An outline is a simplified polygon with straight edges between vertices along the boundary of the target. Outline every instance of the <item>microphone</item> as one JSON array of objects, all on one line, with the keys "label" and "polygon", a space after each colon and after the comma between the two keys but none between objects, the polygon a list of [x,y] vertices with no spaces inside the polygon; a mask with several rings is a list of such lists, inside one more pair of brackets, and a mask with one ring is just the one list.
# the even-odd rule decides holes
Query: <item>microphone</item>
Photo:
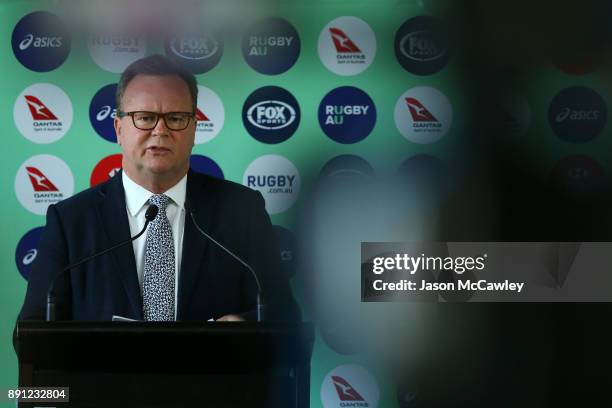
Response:
[{"label": "microphone", "polygon": [[256,310],[257,312],[257,321],[261,322],[265,321],[265,306],[263,290],[258,276],[251,266],[233,252],[224,246],[207,233],[200,227],[195,218],[195,213],[196,211],[189,200],[186,200],[184,205],[187,213],[189,213],[191,219],[197,230],[204,236],[236,260],[250,271],[256,283],[258,290],[256,302],[257,302]]},{"label": "microphone", "polygon": [[154,220],[159,212],[159,208],[156,205],[152,204],[147,208],[145,215],[145,224],[142,230],[138,234],[111,247],[99,252],[86,257],[66,267],[58,273],[52,281],[49,289],[47,295],[46,317],[46,321],[55,321],[55,293],[54,295],[55,283],[58,278],[68,271],[89,261],[100,256],[132,242],[143,234],[147,228],[150,222]]}]

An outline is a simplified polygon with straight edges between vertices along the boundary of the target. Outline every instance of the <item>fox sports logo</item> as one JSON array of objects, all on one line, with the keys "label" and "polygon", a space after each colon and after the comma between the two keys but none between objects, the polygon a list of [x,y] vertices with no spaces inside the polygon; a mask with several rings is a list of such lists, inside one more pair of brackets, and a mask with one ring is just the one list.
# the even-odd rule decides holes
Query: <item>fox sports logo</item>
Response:
[{"label": "fox sports logo", "polygon": [[248,110],[247,114],[249,122],[260,129],[269,130],[273,130],[282,129],[292,124],[296,119],[296,110],[290,105],[280,101],[263,101],[254,105]]},{"label": "fox sports logo", "polygon": [[217,52],[219,48],[219,44],[217,40],[213,38],[205,36],[183,36],[181,37],[176,37],[170,41],[170,48],[175,55],[181,58],[192,60],[200,60],[209,58]]},{"label": "fox sports logo", "polygon": [[267,86],[258,89],[251,93],[245,102],[243,108],[243,122],[245,127],[251,136],[257,140],[264,143],[273,144],[280,143],[290,138],[298,128],[300,119],[300,109],[297,101],[293,95],[286,90],[282,88],[274,86]]}]

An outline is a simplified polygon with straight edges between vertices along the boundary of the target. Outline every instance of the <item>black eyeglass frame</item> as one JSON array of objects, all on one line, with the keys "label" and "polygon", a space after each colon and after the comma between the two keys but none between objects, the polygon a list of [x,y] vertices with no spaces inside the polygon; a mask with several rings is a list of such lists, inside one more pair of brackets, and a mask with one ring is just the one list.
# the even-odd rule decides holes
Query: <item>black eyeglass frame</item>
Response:
[{"label": "black eyeglass frame", "polygon": [[[162,113],[149,111],[133,111],[127,112],[121,111],[117,111],[117,117],[122,118],[126,116],[130,116],[132,118],[132,122],[135,127],[140,130],[146,130],[144,131],[152,130],[156,127],[158,123],[160,118],[163,118],[165,124],[168,129],[175,131],[180,131],[185,129],[189,126],[191,119],[195,119],[196,115],[192,112],[181,112],[179,111]],[[154,115],[156,116],[156,120],[154,125],[149,128],[142,128],[136,125],[134,115],[138,113],[144,113]],[[169,125],[166,119],[167,115],[171,115],[174,114],[184,114],[188,115],[188,120],[185,126],[181,128],[174,128]]]}]

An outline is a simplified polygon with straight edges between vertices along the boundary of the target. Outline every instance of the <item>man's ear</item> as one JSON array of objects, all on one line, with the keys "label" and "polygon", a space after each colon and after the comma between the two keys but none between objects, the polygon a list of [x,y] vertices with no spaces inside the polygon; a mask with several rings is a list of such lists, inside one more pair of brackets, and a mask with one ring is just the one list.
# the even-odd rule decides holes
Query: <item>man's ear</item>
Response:
[{"label": "man's ear", "polygon": [[118,145],[121,145],[121,123],[120,119],[116,116],[113,123],[116,134],[117,140]]}]

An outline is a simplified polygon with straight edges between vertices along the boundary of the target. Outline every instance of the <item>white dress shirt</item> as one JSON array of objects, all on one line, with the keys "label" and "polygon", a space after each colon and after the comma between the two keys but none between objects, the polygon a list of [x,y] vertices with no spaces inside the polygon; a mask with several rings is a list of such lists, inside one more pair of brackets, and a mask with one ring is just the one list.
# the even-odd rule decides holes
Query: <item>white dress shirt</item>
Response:
[{"label": "white dress shirt", "polygon": [[[184,206],[186,195],[186,190],[187,174],[180,181],[168,190],[163,193],[171,199],[168,204],[166,214],[171,225],[174,243],[175,253],[175,320],[177,311],[178,297],[178,288],[179,276],[182,254],[182,247],[185,219],[185,211]],[[148,207],[147,203],[150,197],[155,194],[136,183],[128,177],[124,170],[122,176],[123,187],[125,191],[126,207],[131,236],[135,235],[143,229],[145,222],[145,212]],[[142,294],[145,255],[146,231],[142,236],[133,241],[133,247],[135,258],[136,268],[141,292]]]}]

